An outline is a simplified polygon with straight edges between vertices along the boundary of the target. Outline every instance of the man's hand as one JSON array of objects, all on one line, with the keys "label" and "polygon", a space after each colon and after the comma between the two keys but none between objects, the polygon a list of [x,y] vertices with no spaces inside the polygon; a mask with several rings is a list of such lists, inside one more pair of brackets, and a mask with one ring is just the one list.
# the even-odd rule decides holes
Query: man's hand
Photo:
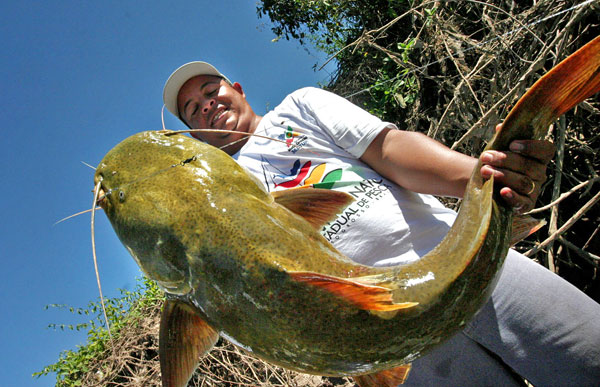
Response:
[{"label": "man's hand", "polygon": [[[420,133],[398,130],[384,129],[367,148],[361,159],[378,173],[399,185],[411,191],[442,196],[462,197],[471,174],[477,163],[477,159],[449,149],[438,142]],[[505,201],[517,211],[522,213],[532,209],[540,193],[541,185],[546,179],[546,167],[554,153],[554,145],[547,141],[522,140],[511,143],[511,151],[504,152],[492,151],[483,152],[480,158],[483,164],[481,171],[483,178],[494,176],[496,183],[502,187],[500,192]]]},{"label": "man's hand", "polygon": [[503,152],[497,151],[486,151],[479,157],[483,164],[481,171],[483,178],[489,178],[493,175],[496,182],[502,186],[500,193],[503,199],[519,213],[523,213],[533,209],[541,190],[541,185],[546,181],[546,169],[547,165],[555,153],[555,148],[553,143],[543,140],[515,140],[509,146],[510,151]]}]

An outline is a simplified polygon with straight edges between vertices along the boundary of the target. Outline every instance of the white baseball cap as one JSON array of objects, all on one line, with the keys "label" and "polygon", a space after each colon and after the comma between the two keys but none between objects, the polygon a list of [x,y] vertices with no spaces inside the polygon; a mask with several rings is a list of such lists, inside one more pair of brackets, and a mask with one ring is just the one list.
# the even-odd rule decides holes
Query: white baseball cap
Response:
[{"label": "white baseball cap", "polygon": [[231,84],[231,82],[213,66],[207,62],[197,61],[184,64],[172,73],[166,82],[163,91],[163,100],[166,107],[173,115],[179,117],[179,114],[177,104],[177,97],[180,89],[188,80],[196,76],[203,75],[211,75],[221,77]]}]

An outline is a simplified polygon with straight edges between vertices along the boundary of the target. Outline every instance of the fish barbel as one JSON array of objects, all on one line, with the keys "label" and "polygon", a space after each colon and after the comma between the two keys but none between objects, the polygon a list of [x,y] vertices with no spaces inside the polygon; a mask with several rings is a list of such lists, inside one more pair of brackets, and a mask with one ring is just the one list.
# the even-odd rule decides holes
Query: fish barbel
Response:
[{"label": "fish barbel", "polygon": [[[355,376],[362,385],[379,384],[378,376],[399,382],[409,363],[460,330],[481,307],[493,289],[510,243],[512,212],[493,192],[493,180],[483,181],[478,164],[467,187],[459,215],[444,241],[415,263],[379,269],[358,264],[338,252],[319,233],[320,227],[351,203],[350,196],[336,191],[307,189],[267,193],[260,182],[224,152],[185,136],[153,131],[135,134],[111,149],[98,166],[95,177],[104,195],[100,203],[121,241],[148,277],[156,281],[168,295],[161,320],[160,349],[163,385],[185,385],[196,365],[199,356],[207,352],[221,335],[260,358],[286,368],[319,375]],[[505,150],[513,139],[543,138],[551,121],[600,88],[600,38],[597,38],[542,78],[517,104],[487,149]],[[359,375],[377,374],[372,380]]]}]

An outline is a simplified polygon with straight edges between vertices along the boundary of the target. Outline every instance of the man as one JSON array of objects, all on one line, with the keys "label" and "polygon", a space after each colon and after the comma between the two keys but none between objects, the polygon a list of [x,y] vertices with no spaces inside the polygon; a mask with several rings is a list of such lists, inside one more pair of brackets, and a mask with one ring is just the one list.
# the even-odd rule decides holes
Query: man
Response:
[{"label": "man", "polygon": [[[437,244],[446,233],[455,218],[455,213],[445,208],[430,194],[461,197],[477,160],[453,151],[422,134],[398,130],[395,125],[382,121],[338,96],[315,88],[301,89],[291,94],[277,107],[263,117],[257,115],[248,104],[241,85],[230,81],[210,64],[193,61],[177,69],[166,83],[163,96],[167,109],[191,128],[210,128],[224,131],[211,133],[191,133],[195,137],[223,149],[263,181],[268,190],[275,190],[310,186],[342,190],[355,196],[358,210],[341,216],[322,230],[322,235],[344,254],[361,263],[374,266],[395,265],[418,259]],[[566,282],[525,257],[511,250],[508,255],[498,284],[490,300],[465,330],[429,354],[414,362],[407,385],[507,385],[519,383],[506,364],[535,385],[556,384],[591,384],[600,379],[600,333],[597,328],[600,315],[600,306]],[[495,176],[502,198],[519,212],[533,208],[545,176],[545,168],[554,151],[552,144],[544,141],[515,141],[510,146],[511,152],[487,151],[481,156],[483,177]],[[272,141],[245,135],[252,133],[280,140]]]}]

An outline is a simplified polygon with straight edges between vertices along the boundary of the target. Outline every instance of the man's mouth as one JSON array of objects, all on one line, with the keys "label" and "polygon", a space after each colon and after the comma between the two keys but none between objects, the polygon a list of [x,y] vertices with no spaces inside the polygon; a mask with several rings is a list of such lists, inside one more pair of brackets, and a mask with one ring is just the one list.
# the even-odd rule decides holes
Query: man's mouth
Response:
[{"label": "man's mouth", "polygon": [[211,121],[210,126],[214,128],[215,125],[219,120],[228,110],[229,109],[222,109],[224,110],[217,111],[217,112],[213,117]]}]

